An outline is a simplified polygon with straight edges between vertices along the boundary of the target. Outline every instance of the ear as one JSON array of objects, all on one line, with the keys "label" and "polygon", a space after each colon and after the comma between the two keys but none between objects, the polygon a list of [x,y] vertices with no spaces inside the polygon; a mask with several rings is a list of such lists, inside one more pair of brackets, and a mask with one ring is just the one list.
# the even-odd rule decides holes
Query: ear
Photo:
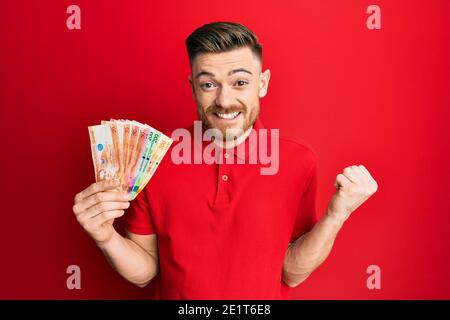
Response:
[{"label": "ear", "polygon": [[261,73],[260,78],[259,97],[262,98],[267,94],[271,74],[269,69],[268,69]]},{"label": "ear", "polygon": [[189,80],[192,95],[195,100],[195,92],[194,85],[192,80],[192,76],[191,73],[188,77],[188,82]]}]

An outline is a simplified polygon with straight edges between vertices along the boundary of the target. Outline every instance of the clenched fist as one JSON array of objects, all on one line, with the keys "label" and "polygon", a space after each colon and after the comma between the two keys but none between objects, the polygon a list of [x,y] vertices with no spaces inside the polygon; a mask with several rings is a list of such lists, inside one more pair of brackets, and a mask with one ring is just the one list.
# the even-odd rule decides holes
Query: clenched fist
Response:
[{"label": "clenched fist", "polygon": [[378,185],[369,172],[362,164],[358,166],[354,165],[345,168],[342,174],[338,174],[334,183],[334,185],[337,190],[333,195],[328,205],[328,214],[339,221],[343,222],[348,219],[351,213],[363,203],[378,190]]},{"label": "clenched fist", "polygon": [[78,221],[85,231],[95,240],[97,244],[106,243],[112,236],[114,232],[113,223],[115,218],[121,217],[129,206],[129,195],[125,192],[119,191],[119,181],[109,180],[104,180],[99,182],[94,183],[87,188],[76,195],[74,201],[73,211]]}]

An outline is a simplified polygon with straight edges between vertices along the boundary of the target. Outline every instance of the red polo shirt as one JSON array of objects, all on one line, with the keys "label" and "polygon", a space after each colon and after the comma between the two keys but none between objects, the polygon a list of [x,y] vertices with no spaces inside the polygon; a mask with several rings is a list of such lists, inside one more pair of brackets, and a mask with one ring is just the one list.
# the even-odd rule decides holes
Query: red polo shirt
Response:
[{"label": "red polo shirt", "polygon": [[[157,234],[159,262],[159,299],[288,299],[289,288],[282,280],[282,267],[287,245],[312,228],[317,220],[315,202],[317,181],[316,154],[303,143],[280,137],[279,142],[279,171],[273,175],[261,175],[260,168],[269,166],[258,161],[257,165],[248,163],[249,156],[255,156],[258,148],[249,143],[249,137],[245,141],[246,150],[244,158],[235,150],[218,150],[223,164],[175,164],[171,159],[171,151],[179,142],[174,142],[151,180],[126,211],[125,220],[127,230],[136,234]],[[192,158],[202,145],[201,152],[210,143],[194,139],[194,130],[192,125],[188,130],[192,134],[191,146]],[[258,118],[251,135],[258,135],[263,127]],[[234,164],[227,164],[225,159],[231,156],[235,158]],[[238,159],[245,160],[246,164],[238,164]],[[268,129],[268,138],[272,133]]]}]

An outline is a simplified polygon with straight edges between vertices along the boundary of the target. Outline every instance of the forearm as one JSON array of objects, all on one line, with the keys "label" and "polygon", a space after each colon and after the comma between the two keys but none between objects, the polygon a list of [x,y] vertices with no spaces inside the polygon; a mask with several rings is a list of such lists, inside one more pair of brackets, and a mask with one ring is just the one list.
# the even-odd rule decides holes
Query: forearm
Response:
[{"label": "forearm", "polygon": [[158,273],[158,263],[157,259],[144,250],[141,246],[129,239],[123,237],[115,231],[108,243],[98,244],[111,266],[123,277],[134,284],[143,287]]},{"label": "forearm", "polygon": [[296,286],[307,278],[328,256],[330,252],[337,234],[343,225],[343,221],[339,221],[331,217],[330,213],[327,211],[325,215],[318,221],[311,231],[305,234],[290,245],[286,252],[283,267],[283,279],[285,283],[292,287]]}]

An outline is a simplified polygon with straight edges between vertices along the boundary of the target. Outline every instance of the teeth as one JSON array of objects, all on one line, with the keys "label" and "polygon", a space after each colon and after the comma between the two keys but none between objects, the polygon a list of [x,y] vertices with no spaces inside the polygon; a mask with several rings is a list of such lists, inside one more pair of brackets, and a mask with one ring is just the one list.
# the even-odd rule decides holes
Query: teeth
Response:
[{"label": "teeth", "polygon": [[217,116],[224,119],[232,119],[236,117],[237,117],[237,115],[241,112],[235,112],[233,113],[216,113]]}]

